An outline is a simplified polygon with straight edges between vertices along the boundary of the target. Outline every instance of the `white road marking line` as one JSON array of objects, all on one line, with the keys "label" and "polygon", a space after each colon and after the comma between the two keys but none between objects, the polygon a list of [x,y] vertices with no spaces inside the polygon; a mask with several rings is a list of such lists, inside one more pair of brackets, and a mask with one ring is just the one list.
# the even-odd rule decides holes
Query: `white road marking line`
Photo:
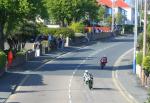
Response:
[{"label": "white road marking line", "polygon": [[[114,70],[112,73],[112,78],[115,85],[118,89],[121,94],[128,102],[129,103],[138,103],[135,99],[124,87],[121,83],[118,78],[118,70],[115,69],[117,68],[113,68]],[[122,55],[118,58],[114,65],[114,67],[118,67],[120,63],[123,58],[124,57],[129,53],[134,50],[132,49],[129,50]]]},{"label": "white road marking line", "polygon": [[89,56],[84,59],[86,60],[84,60],[77,66],[73,72],[71,77],[69,81],[69,91],[68,89],[69,93],[69,103],[72,103],[71,96],[71,87],[73,78],[79,67],[80,69],[81,65],[87,61],[89,57],[91,57],[95,55],[100,52],[113,47],[117,45],[119,45],[119,43],[116,44],[114,44],[110,46],[106,47],[102,49],[101,48],[97,51],[89,55]]}]

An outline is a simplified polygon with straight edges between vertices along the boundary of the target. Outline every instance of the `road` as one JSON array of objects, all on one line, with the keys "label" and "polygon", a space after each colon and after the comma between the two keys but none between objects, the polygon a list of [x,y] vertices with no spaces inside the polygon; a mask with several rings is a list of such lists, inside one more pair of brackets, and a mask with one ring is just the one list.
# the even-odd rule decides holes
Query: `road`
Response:
[{"label": "road", "polygon": [[[28,76],[21,84],[17,89],[15,93],[7,100],[7,103],[128,103],[127,99],[120,93],[120,91],[114,83],[112,74],[113,72],[113,67],[117,59],[125,52],[132,48],[133,48],[133,38],[134,37],[130,36],[128,37],[117,37],[114,39],[95,42],[94,43],[88,46],[80,48],[82,49],[65,54],[53,61],[50,61],[40,68],[38,68],[34,71],[28,71]],[[83,77],[82,79],[83,74],[86,69],[94,75],[94,86],[93,90],[89,90],[87,86],[83,83]],[[108,58],[108,63],[105,69],[101,70],[99,66],[99,59],[105,54]]]}]

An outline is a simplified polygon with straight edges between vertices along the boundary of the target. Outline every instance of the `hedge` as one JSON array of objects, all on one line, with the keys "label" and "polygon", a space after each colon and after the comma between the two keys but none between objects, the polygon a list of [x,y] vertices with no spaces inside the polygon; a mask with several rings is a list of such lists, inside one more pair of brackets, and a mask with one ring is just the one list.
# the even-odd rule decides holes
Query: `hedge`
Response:
[{"label": "hedge", "polygon": [[5,53],[1,51],[0,52],[0,69],[4,69],[5,67],[7,58]]},{"label": "hedge", "polygon": [[133,32],[134,26],[135,25],[123,25],[124,31],[124,33],[133,33],[134,31]]},{"label": "hedge", "polygon": [[72,22],[70,26],[68,27],[70,28],[76,33],[83,33],[84,31],[85,25],[81,22]]},{"label": "hedge", "polygon": [[26,55],[26,51],[24,50],[22,51],[20,51],[16,53],[17,58],[19,56],[25,56]]},{"label": "hedge", "polygon": [[60,37],[60,36],[64,37],[68,37],[73,38],[75,34],[73,30],[69,28],[58,28],[55,34],[55,36]]},{"label": "hedge", "polygon": [[143,53],[142,52],[138,52],[136,56],[136,62],[137,64],[142,65],[142,63]]},{"label": "hedge", "polygon": [[53,28],[43,27],[41,28],[40,29],[40,33],[41,33],[47,36],[48,35],[50,34],[57,37],[63,36],[61,37],[68,37],[73,38],[75,34],[73,30],[70,28],[65,27],[57,28]]},{"label": "hedge", "polygon": [[146,70],[150,72],[150,56],[146,56],[145,58],[144,56],[143,64],[144,70]]}]

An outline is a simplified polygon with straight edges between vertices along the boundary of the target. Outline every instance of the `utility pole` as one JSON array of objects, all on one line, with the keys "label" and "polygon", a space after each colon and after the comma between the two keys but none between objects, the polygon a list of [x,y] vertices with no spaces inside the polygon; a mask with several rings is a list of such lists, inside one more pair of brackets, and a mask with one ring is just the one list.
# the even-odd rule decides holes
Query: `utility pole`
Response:
[{"label": "utility pole", "polygon": [[[145,0],[144,3],[144,28],[143,41],[143,60],[146,55],[146,40],[147,28],[146,30],[147,26],[147,0]],[[145,79],[145,75],[143,69],[142,72],[143,70],[142,77],[142,84],[144,87]]]},{"label": "utility pole", "polygon": [[137,32],[138,19],[137,21],[138,15],[137,16],[138,12],[138,2],[139,1],[135,0],[135,18],[134,31],[134,51],[133,64],[133,73],[136,73],[136,50],[137,42],[137,38],[138,30]]},{"label": "utility pole", "polygon": [[112,1],[112,25],[111,30],[113,33],[114,29],[114,5],[115,1],[113,0]]},{"label": "utility pole", "polygon": [[147,0],[145,0],[144,7],[144,28],[143,41],[143,57],[145,57],[146,53],[146,40],[147,28],[146,30],[147,26]]}]

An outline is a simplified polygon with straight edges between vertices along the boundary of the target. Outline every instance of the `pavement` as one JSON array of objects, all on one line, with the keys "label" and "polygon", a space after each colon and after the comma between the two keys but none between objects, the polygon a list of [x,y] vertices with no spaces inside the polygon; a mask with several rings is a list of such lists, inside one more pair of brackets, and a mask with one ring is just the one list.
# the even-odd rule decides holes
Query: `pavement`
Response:
[{"label": "pavement", "polygon": [[[73,47],[69,48],[64,48],[64,50],[62,51],[50,52],[52,53],[33,59],[35,60],[29,61],[25,64],[17,67],[17,68],[10,70],[6,73],[5,74],[4,76],[0,78],[0,84],[1,82],[0,89],[0,103],[1,103],[5,102],[10,95],[14,92],[18,85],[27,75],[25,72],[33,71],[37,68],[51,60],[52,60],[58,57],[63,54],[70,52],[75,51],[83,47],[77,48],[79,47]],[[117,75],[115,79],[119,82],[121,86],[118,87],[122,87],[121,90],[124,94],[127,94],[127,98],[134,98],[135,101],[139,101],[137,103],[142,103],[144,102],[147,97],[147,90],[140,86],[139,80],[134,73],[133,75],[132,72],[132,54],[131,52],[128,54],[123,56],[117,63],[118,63],[117,67],[114,72],[115,74],[116,75]],[[75,79],[79,80],[77,75],[77,78],[75,78]],[[93,93],[99,93],[95,91],[94,91]],[[128,103],[136,103],[137,102],[131,102]],[[79,71],[77,74],[81,74]],[[76,81],[73,81],[73,83],[75,82],[76,84]],[[109,72],[107,71],[102,71],[105,72]],[[96,88],[94,89],[98,89],[100,88]],[[34,76],[33,74],[32,78]],[[69,70],[68,72],[70,72]],[[104,79],[103,77],[102,79]],[[113,90],[112,92],[114,92]],[[73,95],[75,95],[74,93]],[[102,94],[101,96],[103,96]],[[72,99],[74,99],[73,97]],[[20,73],[21,72],[23,73]],[[37,78],[38,80],[38,77]],[[36,86],[36,83],[35,84]],[[101,91],[101,88],[100,89]]]},{"label": "pavement", "polygon": [[118,81],[122,90],[126,91],[126,93],[125,92],[123,93],[128,95],[125,96],[130,99],[131,103],[144,103],[146,100],[148,96],[148,89],[143,87],[141,84],[141,80],[134,74],[133,73],[132,66],[133,50],[134,49],[130,50],[124,54],[123,53],[122,58],[121,56],[119,61],[118,59],[118,63],[116,71],[115,71],[117,76],[116,77],[118,78],[116,78]]}]

